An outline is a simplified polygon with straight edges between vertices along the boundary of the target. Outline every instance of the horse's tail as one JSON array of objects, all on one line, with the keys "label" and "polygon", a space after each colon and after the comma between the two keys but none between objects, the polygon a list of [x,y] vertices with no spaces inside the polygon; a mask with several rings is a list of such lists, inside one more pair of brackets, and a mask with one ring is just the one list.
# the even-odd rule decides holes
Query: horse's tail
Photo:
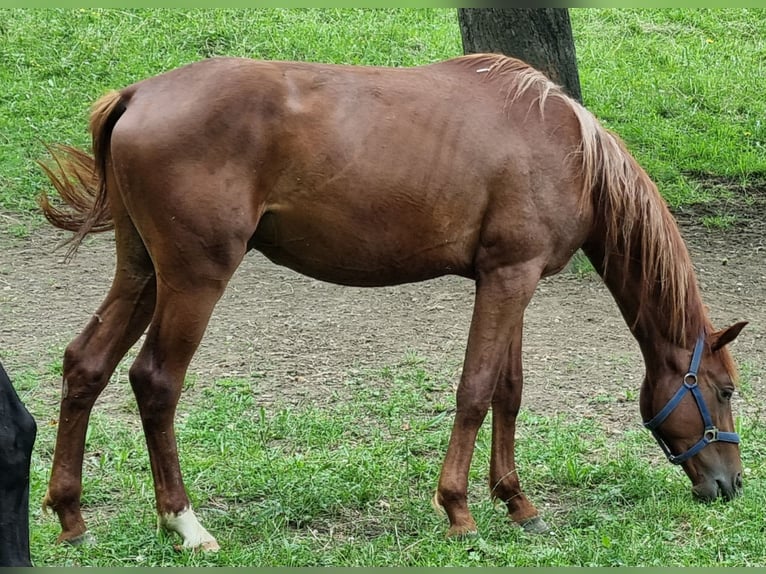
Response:
[{"label": "horse's tail", "polygon": [[52,161],[48,163],[38,162],[63,201],[66,207],[54,207],[45,191],[40,194],[38,202],[46,219],[56,227],[74,232],[66,257],[70,258],[75,253],[85,236],[90,233],[107,231],[114,228],[107,196],[106,179],[106,169],[111,134],[115,124],[126,108],[124,99],[120,92],[112,91],[100,98],[92,107],[89,126],[92,137],[93,155],[74,147],[62,145],[48,146]]}]

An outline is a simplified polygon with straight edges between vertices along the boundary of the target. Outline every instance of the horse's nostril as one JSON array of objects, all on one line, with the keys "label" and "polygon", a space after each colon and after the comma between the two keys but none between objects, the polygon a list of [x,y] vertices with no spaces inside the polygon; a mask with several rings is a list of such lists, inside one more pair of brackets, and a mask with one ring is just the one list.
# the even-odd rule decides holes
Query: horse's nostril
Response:
[{"label": "horse's nostril", "polygon": [[737,473],[734,477],[728,480],[716,479],[717,492],[717,496],[719,496],[725,500],[729,501],[735,498],[741,493],[743,480],[741,473]]}]

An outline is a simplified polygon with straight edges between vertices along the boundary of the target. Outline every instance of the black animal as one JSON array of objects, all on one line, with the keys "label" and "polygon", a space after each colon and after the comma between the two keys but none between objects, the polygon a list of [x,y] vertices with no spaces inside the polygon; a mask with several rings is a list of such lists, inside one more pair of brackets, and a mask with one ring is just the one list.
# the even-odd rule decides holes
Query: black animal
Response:
[{"label": "black animal", "polygon": [[31,456],[37,430],[35,421],[20,400],[12,385],[8,375],[0,363],[0,566],[31,566],[29,542],[29,489]]}]

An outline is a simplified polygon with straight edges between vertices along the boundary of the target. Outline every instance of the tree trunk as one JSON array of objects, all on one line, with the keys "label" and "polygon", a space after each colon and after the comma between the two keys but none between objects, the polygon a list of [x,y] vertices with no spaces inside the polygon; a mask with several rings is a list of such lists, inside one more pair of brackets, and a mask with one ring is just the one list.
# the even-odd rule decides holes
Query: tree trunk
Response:
[{"label": "tree trunk", "polygon": [[458,14],[465,54],[483,52],[500,53],[521,59],[546,74],[551,80],[560,85],[574,98],[582,102],[574,43],[568,10],[564,8],[460,8]]}]

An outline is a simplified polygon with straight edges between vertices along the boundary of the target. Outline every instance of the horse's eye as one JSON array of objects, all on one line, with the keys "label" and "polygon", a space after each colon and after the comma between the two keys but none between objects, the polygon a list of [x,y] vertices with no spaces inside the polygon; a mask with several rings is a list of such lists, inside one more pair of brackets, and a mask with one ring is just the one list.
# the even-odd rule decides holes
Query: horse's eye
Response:
[{"label": "horse's eye", "polygon": [[720,396],[722,400],[726,401],[730,400],[734,393],[733,389],[725,388],[727,389],[721,389],[719,392],[719,396]]}]

